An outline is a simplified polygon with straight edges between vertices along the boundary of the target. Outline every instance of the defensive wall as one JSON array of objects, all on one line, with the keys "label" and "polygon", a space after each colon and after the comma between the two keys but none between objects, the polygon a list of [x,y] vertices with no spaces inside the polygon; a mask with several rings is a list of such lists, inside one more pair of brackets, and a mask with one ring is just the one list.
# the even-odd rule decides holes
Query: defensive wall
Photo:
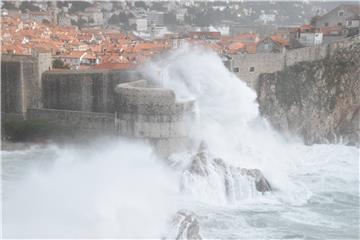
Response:
[{"label": "defensive wall", "polygon": [[115,125],[115,113],[101,113],[78,111],[65,110],[51,109],[40,109],[38,108],[34,109],[30,108],[27,112],[27,120],[44,120],[62,127],[74,129],[82,131],[96,132],[107,133],[114,133],[116,128]]},{"label": "defensive wall", "polygon": [[338,48],[348,48],[353,41],[359,41],[359,37],[350,39],[346,39],[342,41],[314,46],[284,51],[283,53],[269,53],[247,54],[240,54],[228,55],[231,59],[228,67],[241,79],[245,81],[248,85],[254,89],[256,89],[258,78],[260,74],[267,73],[272,73],[283,70],[286,66],[290,66],[300,62],[321,60],[334,54]]},{"label": "defensive wall", "polygon": [[161,154],[166,154],[179,149],[185,147],[190,126],[194,116],[194,108],[195,100],[180,101],[176,99],[175,93],[171,90],[162,88],[155,86],[144,80],[120,84],[116,88],[116,98],[115,102],[116,112],[116,125],[117,131],[120,135],[146,139],[156,146],[156,148]]},{"label": "defensive wall", "polygon": [[[124,70],[112,71],[91,70],[83,71],[68,70],[48,71],[42,74],[42,88],[39,87],[38,64],[36,58],[29,56],[4,56],[2,60],[2,111],[16,117],[23,116],[30,120],[37,119],[46,120],[73,129],[114,133],[120,135],[135,138],[146,139],[153,143],[159,151],[166,154],[186,144],[187,134],[194,115],[194,101],[178,101],[173,91],[155,86],[144,80],[139,80],[139,73]],[[231,56],[229,67],[242,79],[255,89],[259,75],[263,73],[272,73],[299,62],[319,60],[332,55],[339,48],[347,48],[354,41],[359,41],[359,37],[354,39],[313,47],[309,47],[288,51],[278,54],[240,54]]]},{"label": "defensive wall", "polygon": [[1,57],[1,107],[2,117],[20,116],[24,116],[28,108],[35,107],[40,107],[41,91],[38,84],[38,64],[37,59],[31,56],[23,55],[13,55],[3,54]]},{"label": "defensive wall", "polygon": [[[158,153],[165,156],[177,150],[186,148],[188,141],[188,135],[192,120],[194,119],[194,100],[180,101],[176,99],[175,93],[171,90],[165,89],[152,85],[144,80],[139,80],[119,84],[115,87],[113,109],[113,113],[87,111],[83,109],[79,110],[39,108],[29,108],[26,117],[29,120],[45,120],[60,126],[83,132],[96,132],[106,134],[118,135],[131,138],[140,139],[150,142],[155,148]],[[90,81],[84,80],[85,84]],[[84,82],[80,79],[79,82]]]},{"label": "defensive wall", "polygon": [[42,89],[43,87],[42,101],[44,104],[44,108],[51,109],[58,109],[79,111],[113,113],[114,111],[114,95],[117,84],[138,79],[138,74],[132,71],[116,70],[89,70],[85,71],[67,70],[62,70],[54,71],[46,71],[42,76]]}]

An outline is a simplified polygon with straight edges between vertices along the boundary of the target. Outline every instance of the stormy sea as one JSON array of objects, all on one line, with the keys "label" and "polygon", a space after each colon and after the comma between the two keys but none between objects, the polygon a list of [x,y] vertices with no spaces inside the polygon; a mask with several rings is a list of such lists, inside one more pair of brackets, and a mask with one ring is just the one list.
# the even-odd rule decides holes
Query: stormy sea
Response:
[{"label": "stormy sea", "polygon": [[359,148],[343,144],[320,144],[308,146],[295,136],[285,136],[277,132],[259,115],[256,93],[225,68],[221,59],[213,52],[191,47],[186,47],[145,64],[139,69],[146,78],[174,91],[178,100],[196,99],[195,120],[189,126],[189,135],[192,141],[192,147],[185,151],[175,153],[165,159],[156,155],[149,143],[118,137],[103,136],[84,144],[35,144],[26,149],[11,151],[2,151],[2,229],[4,238],[133,238],[180,239],[359,239]]}]

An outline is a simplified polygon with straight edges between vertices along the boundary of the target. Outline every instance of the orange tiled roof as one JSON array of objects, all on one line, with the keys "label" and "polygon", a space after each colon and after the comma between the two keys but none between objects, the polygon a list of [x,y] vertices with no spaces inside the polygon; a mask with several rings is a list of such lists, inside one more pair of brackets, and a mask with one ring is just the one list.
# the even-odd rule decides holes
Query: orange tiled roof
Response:
[{"label": "orange tiled roof", "polygon": [[301,26],[301,29],[306,30],[306,29],[310,29],[314,28],[314,26],[309,24],[304,24],[306,25]]},{"label": "orange tiled roof", "polygon": [[170,48],[170,46],[168,45],[163,44],[159,43],[149,42],[142,42],[144,43],[139,43],[134,46],[133,45],[132,51],[136,52],[147,51],[155,51],[164,50]]},{"label": "orange tiled roof", "polygon": [[238,42],[234,42],[230,44],[227,48],[227,52],[233,54],[241,50],[244,50],[246,46],[245,44],[239,41]]},{"label": "orange tiled roof", "polygon": [[324,27],[320,28],[320,30],[319,31],[325,35],[329,35],[335,33],[340,33],[342,30],[342,26],[333,26],[331,27]]},{"label": "orange tiled roof", "polygon": [[79,51],[73,51],[67,54],[61,55],[58,57],[67,58],[79,58],[87,52]]},{"label": "orange tiled roof", "polygon": [[123,70],[127,69],[131,69],[135,67],[135,65],[128,63],[101,63],[97,65],[95,65],[94,69],[125,69]]},{"label": "orange tiled roof", "polygon": [[270,37],[272,38],[271,39],[279,44],[283,46],[289,46],[289,41],[285,39],[278,35],[274,35]]},{"label": "orange tiled roof", "polygon": [[256,52],[257,43],[255,42],[253,43],[246,43],[246,52],[250,54],[255,54]]},{"label": "orange tiled roof", "polygon": [[241,40],[251,40],[255,41],[257,38],[258,37],[257,34],[240,34],[236,36],[235,35],[234,39]]}]

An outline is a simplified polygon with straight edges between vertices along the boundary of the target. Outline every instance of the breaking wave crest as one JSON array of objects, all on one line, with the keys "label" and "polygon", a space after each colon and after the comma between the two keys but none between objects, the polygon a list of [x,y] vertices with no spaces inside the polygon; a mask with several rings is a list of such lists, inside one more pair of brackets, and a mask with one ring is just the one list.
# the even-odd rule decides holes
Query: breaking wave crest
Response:
[{"label": "breaking wave crest", "polygon": [[[165,161],[156,157],[149,145],[121,139],[104,139],[95,141],[88,146],[77,146],[34,148],[26,151],[2,152],[3,162],[3,228],[5,237],[28,238],[96,237],[145,238],[173,237],[177,239],[200,237],[199,231],[204,230],[209,238],[235,236],[221,234],[221,229],[217,231],[209,229],[228,224],[248,238],[257,237],[238,229],[249,229],[254,223],[245,221],[241,214],[230,224],[228,218],[219,214],[212,218],[211,211],[205,212],[211,217],[199,219],[195,212],[177,211],[185,206],[196,212],[198,204],[211,208],[215,206],[230,207],[267,205],[288,206],[308,204],[310,198],[320,190],[319,176],[326,173],[329,179],[336,174],[325,167],[333,165],[319,161],[332,146],[323,148],[303,146],[300,142],[285,138],[274,131],[265,120],[259,116],[256,94],[225,67],[220,58],[213,52],[200,48],[187,46],[139,67],[144,77],[174,91],[179,99],[197,99],[197,118],[189,128],[190,137],[194,144],[190,151],[175,154]],[[357,151],[340,146],[337,152],[344,151],[346,162],[351,167]],[[175,215],[176,232],[167,236],[169,220]],[[306,181],[302,176],[308,174],[316,182],[316,186]],[[357,180],[350,177],[347,183],[358,184]],[[338,158],[328,160],[337,166]],[[211,220],[220,224],[203,223]],[[265,234],[256,230],[252,233]],[[353,171],[347,176],[354,176]],[[287,214],[288,219],[293,215]]]}]

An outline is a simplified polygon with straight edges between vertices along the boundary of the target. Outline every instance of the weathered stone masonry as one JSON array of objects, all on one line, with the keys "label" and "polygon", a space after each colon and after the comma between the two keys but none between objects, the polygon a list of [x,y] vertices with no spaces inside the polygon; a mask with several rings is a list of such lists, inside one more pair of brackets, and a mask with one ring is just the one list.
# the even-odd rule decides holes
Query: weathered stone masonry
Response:
[{"label": "weathered stone masonry", "polygon": [[42,77],[43,91],[43,98],[44,108],[53,109],[64,109],[78,111],[97,112],[112,113],[115,111],[114,106],[114,100],[115,88],[117,84],[138,79],[138,74],[132,71],[89,71],[53,71],[45,72]]},{"label": "weathered stone masonry", "polygon": [[256,89],[260,74],[267,73],[272,73],[283,70],[285,68],[300,62],[309,62],[323,59],[334,54],[338,48],[348,48],[353,40],[345,40],[338,42],[303,48],[285,51],[282,53],[269,53],[247,54],[228,55],[231,59],[228,66],[239,78],[247,83],[251,88]]},{"label": "weathered stone masonry", "polygon": [[153,86],[144,80],[133,81],[138,75],[131,72],[77,72],[53,72],[43,74],[43,90],[44,108],[29,108],[26,117],[31,120],[38,119],[46,120],[61,126],[83,131],[89,131],[114,134],[126,137],[142,139],[151,142],[161,154],[167,154],[185,146],[190,125],[194,115],[194,101],[178,101],[173,91]]},{"label": "weathered stone masonry", "polygon": [[100,113],[80,111],[63,110],[53,109],[28,109],[27,114],[27,119],[37,119],[46,120],[62,127],[69,127],[75,130],[80,130],[84,132],[104,133],[113,134],[116,128],[115,125],[115,113]]},{"label": "weathered stone masonry", "polygon": [[38,83],[38,64],[36,59],[30,56],[20,55],[9,55],[3,54],[1,61],[1,106],[2,118],[3,120],[10,116],[17,116],[17,118],[21,118],[25,117],[27,109],[31,107],[35,108],[40,106],[41,92]]},{"label": "weathered stone masonry", "polygon": [[326,58],[310,62],[300,62],[274,73],[260,74],[257,90],[260,111],[262,115],[268,119],[276,129],[294,134],[303,137],[304,141],[309,144],[318,143],[336,143],[341,142],[359,146],[360,140],[360,39],[354,39],[343,44],[339,44]]},{"label": "weathered stone masonry", "polygon": [[116,124],[117,130],[120,135],[147,139],[157,146],[157,149],[163,153],[170,152],[185,146],[191,122],[194,116],[194,106],[195,102],[191,100],[181,102],[177,100],[174,92],[170,90],[156,87],[143,80],[133,82],[120,84],[116,88]]}]

